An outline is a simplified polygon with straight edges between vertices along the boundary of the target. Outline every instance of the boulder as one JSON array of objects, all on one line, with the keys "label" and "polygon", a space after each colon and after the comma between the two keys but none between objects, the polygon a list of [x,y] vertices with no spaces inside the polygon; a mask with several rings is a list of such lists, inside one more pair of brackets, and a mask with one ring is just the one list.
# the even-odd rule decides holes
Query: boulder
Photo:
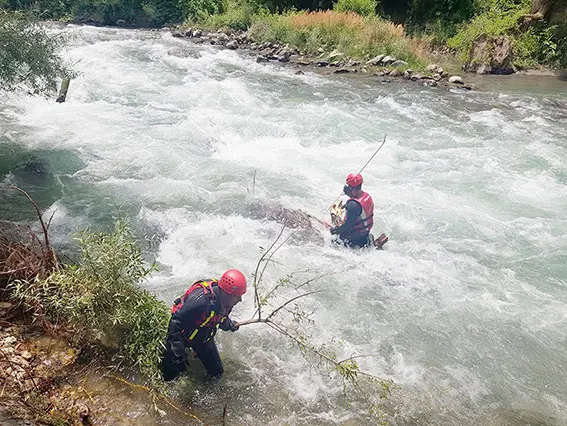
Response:
[{"label": "boulder", "polygon": [[235,40],[230,40],[226,45],[227,48],[233,50],[235,50],[239,48],[238,42]]},{"label": "boulder", "polygon": [[330,61],[337,61],[344,58],[345,54],[335,49],[328,55],[327,59]]},{"label": "boulder", "polygon": [[379,55],[370,60],[366,63],[369,65],[379,65],[384,57],[386,56],[384,55]]},{"label": "boulder", "polygon": [[392,61],[391,66],[396,67],[400,67],[409,65],[408,64],[408,63],[402,60],[397,60],[393,62]]},{"label": "boulder", "polygon": [[513,50],[509,39],[504,36],[493,38],[487,38],[485,34],[475,40],[469,54],[469,61],[465,66],[465,71],[470,72],[497,74],[507,75],[515,72],[513,65]]},{"label": "boulder", "polygon": [[456,84],[458,84],[463,85],[464,83],[463,79],[459,76],[451,76],[449,79],[449,83]]},{"label": "boulder", "polygon": [[222,33],[219,33],[215,40],[217,44],[223,44],[221,45],[227,44],[230,40],[229,36],[224,33],[220,32]]},{"label": "boulder", "polygon": [[290,59],[291,55],[291,51],[288,49],[284,48],[279,54],[278,59],[279,62],[288,62]]}]

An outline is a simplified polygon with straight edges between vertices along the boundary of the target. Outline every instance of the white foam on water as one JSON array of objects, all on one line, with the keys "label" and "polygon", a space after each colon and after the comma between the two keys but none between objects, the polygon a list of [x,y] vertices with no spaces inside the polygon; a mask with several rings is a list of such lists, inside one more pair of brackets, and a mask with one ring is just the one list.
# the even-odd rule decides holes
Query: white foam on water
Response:
[{"label": "white foam on water", "polygon": [[[333,246],[322,225],[314,225],[324,236],[324,243],[293,239],[279,250],[265,276],[266,286],[293,272],[309,270],[301,277],[327,274],[305,290],[323,290],[298,302],[316,320],[307,329],[315,346],[331,342],[340,359],[355,356],[363,370],[398,383],[390,401],[402,407],[395,423],[401,425],[421,423],[474,425],[511,407],[539,405],[539,414],[559,417],[566,412],[565,371],[557,367],[565,356],[567,312],[566,270],[559,259],[567,252],[565,129],[561,122],[561,110],[544,97],[420,90],[406,85],[371,85],[368,81],[327,79],[311,72],[297,77],[291,67],[255,63],[254,56],[176,39],[165,33],[70,26],[78,36],[66,54],[82,74],[72,81],[65,104],[39,98],[11,98],[1,117],[18,136],[18,142],[30,150],[67,150],[82,158],[86,167],[60,179],[64,194],[48,211],[54,211],[53,229],[62,238],[74,229],[109,217],[108,204],[128,204],[135,225],[159,234],[159,244],[153,253],[161,269],[146,285],[169,304],[197,279],[217,277],[230,267],[240,268],[250,279],[261,253],[281,231],[281,223],[253,218],[246,207],[248,202],[283,204],[328,220],[327,206],[340,194],[346,173],[360,170],[388,133],[387,143],[364,171],[365,189],[372,194],[376,205],[374,235],[385,231],[391,238],[384,251],[355,251]],[[362,399],[346,405],[340,380],[310,365],[286,338],[264,325],[244,326],[236,333],[220,333],[219,340],[227,373],[218,390],[193,396],[212,407],[213,399],[238,394],[230,409],[241,424],[368,424]],[[254,315],[253,298],[247,294],[233,313],[238,320]],[[274,308],[297,293],[286,287],[271,302]],[[257,174],[252,197],[252,175]]]}]

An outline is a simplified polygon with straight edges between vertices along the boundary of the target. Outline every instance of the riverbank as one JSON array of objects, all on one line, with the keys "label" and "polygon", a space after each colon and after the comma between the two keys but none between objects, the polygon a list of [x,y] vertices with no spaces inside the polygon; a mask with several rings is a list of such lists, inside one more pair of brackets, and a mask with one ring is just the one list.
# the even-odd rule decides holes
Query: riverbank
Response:
[{"label": "riverbank", "polygon": [[72,339],[62,330],[48,332],[30,323],[28,318],[12,303],[0,302],[0,363],[5,374],[0,377],[0,425],[5,426],[38,425],[136,425],[151,426],[165,424],[202,424],[196,415],[178,407],[165,396],[157,397],[150,388],[137,384],[134,376],[124,376],[124,371],[109,368],[105,362],[109,354],[94,347],[86,350],[71,344]]},{"label": "riverbank", "polygon": [[[296,69],[296,74],[301,74],[306,70],[313,70],[324,75],[334,75],[357,74],[375,77],[377,83],[386,84],[396,80],[403,80],[427,87],[458,88],[470,90],[474,87],[470,84],[466,84],[461,76],[448,71],[442,66],[432,63],[428,64],[423,70],[413,70],[407,62],[385,53],[378,54],[367,60],[361,60],[350,57],[336,49],[331,52],[326,52],[322,49],[317,53],[310,52],[276,42],[258,42],[255,36],[246,31],[225,31],[221,30],[211,31],[198,27],[182,27],[170,29],[173,37],[188,39],[195,43],[216,45],[222,48],[241,51],[255,58],[257,63],[275,63],[292,66]],[[455,60],[449,55],[443,56],[439,54],[438,58],[443,63],[451,64],[449,69],[455,69]]]}]

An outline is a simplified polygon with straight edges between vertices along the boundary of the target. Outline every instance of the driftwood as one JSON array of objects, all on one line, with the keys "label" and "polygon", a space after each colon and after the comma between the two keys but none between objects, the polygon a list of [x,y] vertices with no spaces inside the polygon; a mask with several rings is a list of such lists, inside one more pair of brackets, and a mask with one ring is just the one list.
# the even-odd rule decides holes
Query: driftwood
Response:
[{"label": "driftwood", "polygon": [[58,96],[56,100],[57,103],[61,103],[65,102],[71,78],[69,77],[65,77],[62,81],[60,90]]},{"label": "driftwood", "polygon": [[28,227],[25,232],[21,226],[15,234],[19,236],[18,240],[10,239],[3,235],[0,235],[0,288],[4,287],[10,282],[16,280],[31,280],[35,278],[45,278],[58,267],[58,260],[50,244],[47,227],[41,216],[40,209],[26,191],[14,186],[8,186],[7,189],[14,189],[24,194],[30,201],[33,205],[37,213],[43,232],[43,241]]}]

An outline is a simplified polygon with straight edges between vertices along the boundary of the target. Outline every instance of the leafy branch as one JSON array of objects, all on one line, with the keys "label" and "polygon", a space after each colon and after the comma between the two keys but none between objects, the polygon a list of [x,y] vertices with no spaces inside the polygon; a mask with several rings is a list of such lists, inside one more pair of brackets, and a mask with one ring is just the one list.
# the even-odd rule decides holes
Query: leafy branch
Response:
[{"label": "leafy branch", "polygon": [[[311,314],[301,310],[298,302],[307,297],[321,292],[322,290],[309,290],[293,296],[269,309],[270,300],[279,294],[281,289],[288,286],[298,291],[320,279],[338,273],[330,272],[307,279],[300,283],[294,285],[293,273],[280,279],[271,289],[265,289],[264,277],[265,271],[279,249],[289,240],[290,236],[284,237],[285,225],[267,250],[263,252],[256,266],[254,276],[254,301],[256,310],[252,318],[238,322],[237,326],[241,326],[260,323],[265,324],[297,345],[303,356],[310,362],[309,356],[315,357],[317,366],[323,364],[331,367],[332,371],[339,374],[343,381],[343,389],[346,394],[349,384],[369,405],[369,412],[374,415],[383,418],[384,414],[370,395],[377,395],[381,401],[391,393],[392,381],[383,379],[360,369],[357,359],[374,355],[353,355],[343,359],[339,359],[328,343],[317,347],[311,343],[311,337],[303,333],[302,322],[308,321],[314,323],[310,318]],[[285,312],[292,315],[294,321],[299,327],[289,325],[279,319],[280,315]],[[362,384],[364,379],[364,385],[370,385],[372,393],[367,392]],[[374,390],[379,387],[379,393]]]}]

